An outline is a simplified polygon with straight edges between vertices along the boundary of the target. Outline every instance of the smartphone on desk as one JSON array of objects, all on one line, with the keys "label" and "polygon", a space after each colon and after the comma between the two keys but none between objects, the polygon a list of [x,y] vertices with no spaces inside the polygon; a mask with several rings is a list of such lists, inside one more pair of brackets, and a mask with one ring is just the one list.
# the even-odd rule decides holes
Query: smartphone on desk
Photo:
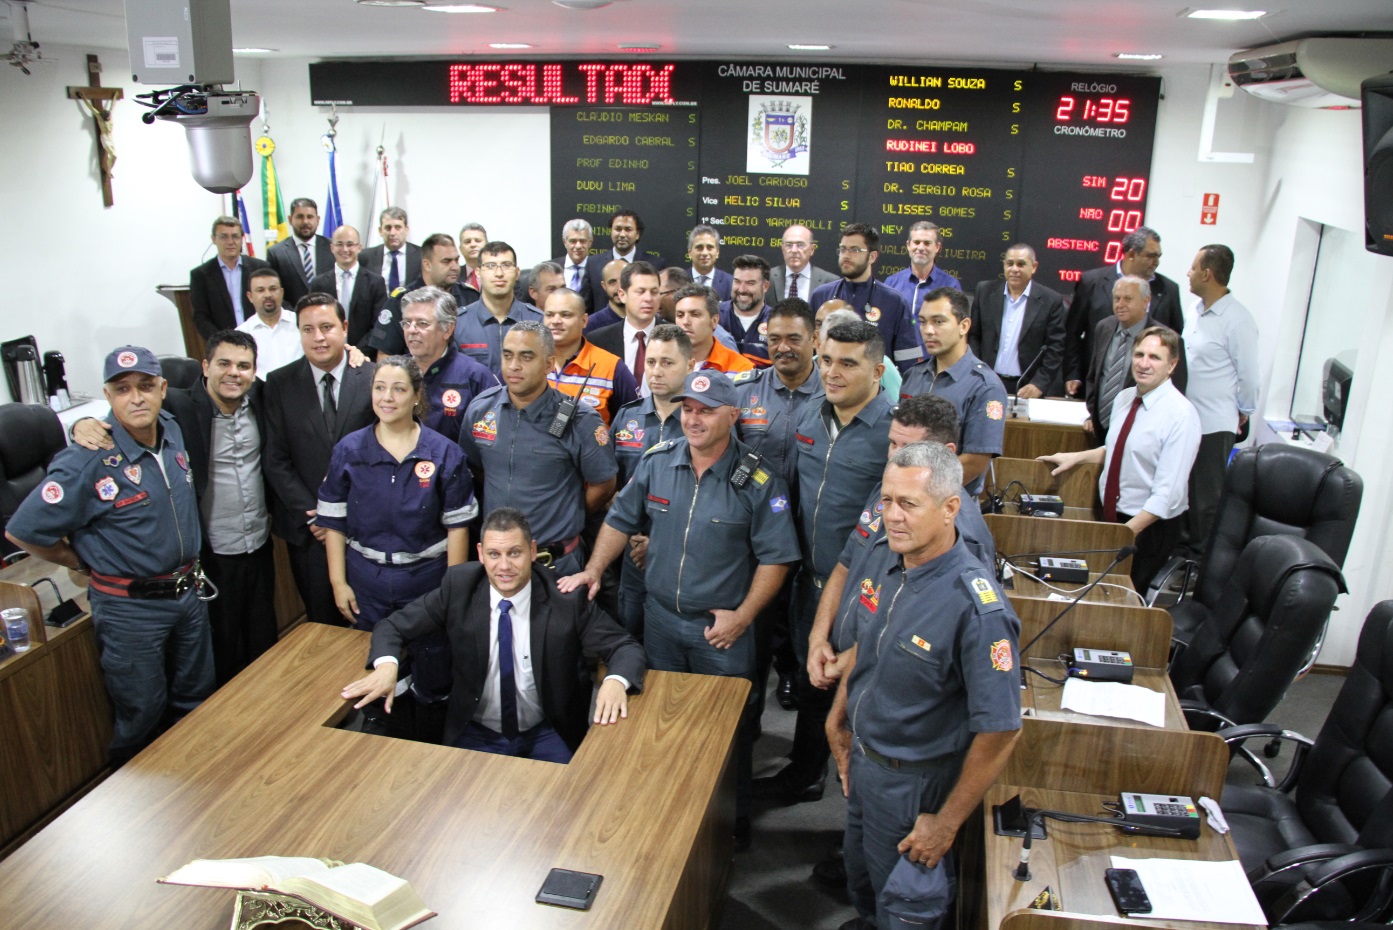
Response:
[{"label": "smartphone on desk", "polygon": [[1104,873],[1107,886],[1119,912],[1124,915],[1151,913],[1152,905],[1143,887],[1138,873],[1133,869],[1108,868]]}]

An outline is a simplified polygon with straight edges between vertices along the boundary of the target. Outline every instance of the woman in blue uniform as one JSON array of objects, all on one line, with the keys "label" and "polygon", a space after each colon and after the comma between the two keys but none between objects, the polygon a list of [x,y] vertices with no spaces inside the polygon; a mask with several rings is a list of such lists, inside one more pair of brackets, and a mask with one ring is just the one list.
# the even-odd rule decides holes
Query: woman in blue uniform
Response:
[{"label": "woman in blue uniform", "polygon": [[468,550],[467,523],[478,514],[470,473],[460,446],[417,422],[423,407],[423,377],[413,358],[395,355],[379,362],[372,384],[372,404],[378,423],[345,436],[335,448],[318,495],[317,525],[327,528],[326,548],[335,602],[341,614],[358,629],[370,630],[382,618],[439,586],[446,567],[466,561]]}]

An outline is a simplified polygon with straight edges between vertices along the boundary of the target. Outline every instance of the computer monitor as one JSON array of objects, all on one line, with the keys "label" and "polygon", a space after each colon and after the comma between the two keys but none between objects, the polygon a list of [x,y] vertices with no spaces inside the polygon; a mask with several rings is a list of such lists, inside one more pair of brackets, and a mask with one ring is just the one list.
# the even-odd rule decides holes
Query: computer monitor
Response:
[{"label": "computer monitor", "polygon": [[1353,371],[1347,366],[1334,358],[1329,358],[1324,362],[1322,386],[1324,417],[1331,426],[1337,429],[1341,428],[1348,403]]}]

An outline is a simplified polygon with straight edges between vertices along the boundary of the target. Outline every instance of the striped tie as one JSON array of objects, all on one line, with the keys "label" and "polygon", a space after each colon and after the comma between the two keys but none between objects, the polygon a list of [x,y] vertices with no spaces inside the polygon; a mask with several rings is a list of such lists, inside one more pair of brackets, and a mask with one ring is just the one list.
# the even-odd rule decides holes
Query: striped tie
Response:
[{"label": "striped tie", "polygon": [[1105,362],[1103,383],[1101,387],[1098,406],[1100,425],[1106,428],[1110,423],[1111,408],[1114,400],[1123,388],[1125,377],[1128,369],[1126,347],[1129,337],[1125,329],[1119,329],[1114,339],[1108,346]]},{"label": "striped tie", "polygon": [[302,242],[301,245],[303,261],[303,268],[307,284],[312,281],[314,274],[314,267],[312,254],[310,250],[309,245]]}]

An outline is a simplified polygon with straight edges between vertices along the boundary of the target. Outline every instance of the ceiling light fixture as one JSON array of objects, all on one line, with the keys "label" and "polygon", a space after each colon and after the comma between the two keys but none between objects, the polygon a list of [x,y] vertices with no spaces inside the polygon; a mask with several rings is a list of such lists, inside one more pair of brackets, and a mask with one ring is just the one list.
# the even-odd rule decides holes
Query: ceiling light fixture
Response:
[{"label": "ceiling light fixture", "polygon": [[1267,15],[1267,11],[1257,10],[1253,11],[1212,9],[1191,10],[1186,14],[1189,18],[1228,21],[1236,21],[1255,20]]},{"label": "ceiling light fixture", "polygon": [[489,48],[500,49],[524,49],[533,48],[533,45],[525,43],[494,42],[496,43],[489,43]]},{"label": "ceiling light fixture", "polygon": [[478,13],[493,13],[498,12],[500,8],[470,3],[455,3],[453,4],[430,4],[422,6],[422,10],[443,13],[471,14]]},{"label": "ceiling light fixture", "polygon": [[233,51],[236,54],[255,54],[272,53],[278,51],[277,49],[257,47],[245,47],[243,48],[234,48]]},{"label": "ceiling light fixture", "polygon": [[555,5],[567,9],[579,11],[587,11],[602,8],[611,5],[612,0],[551,0]]},{"label": "ceiling light fixture", "polygon": [[830,50],[833,46],[826,44],[789,44],[787,47],[792,50],[798,50],[817,51]]},{"label": "ceiling light fixture", "polygon": [[620,51],[637,53],[654,52],[659,51],[662,45],[655,43],[622,43],[617,46]]},{"label": "ceiling light fixture", "polygon": [[1158,54],[1130,53],[1120,52],[1114,54],[1114,57],[1123,60],[1133,60],[1146,61],[1163,59],[1164,55]]},{"label": "ceiling light fixture", "polygon": [[355,0],[359,5],[385,7],[419,7],[424,5],[425,0]]}]

